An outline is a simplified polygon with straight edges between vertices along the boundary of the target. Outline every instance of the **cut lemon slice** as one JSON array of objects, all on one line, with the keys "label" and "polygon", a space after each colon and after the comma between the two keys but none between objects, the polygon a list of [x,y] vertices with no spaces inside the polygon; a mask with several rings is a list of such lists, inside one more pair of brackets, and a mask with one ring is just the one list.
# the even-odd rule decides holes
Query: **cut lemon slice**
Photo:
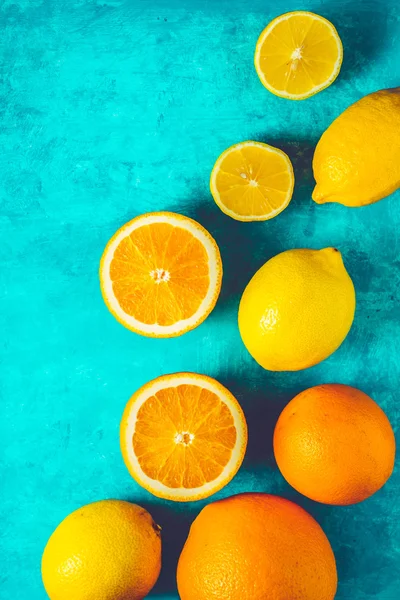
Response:
[{"label": "cut lemon slice", "polygon": [[158,497],[179,501],[190,501],[205,498],[221,489],[233,478],[242,463],[247,443],[247,428],[243,411],[234,396],[221,384],[209,377],[192,373],[179,373],[160,377],[146,384],[135,393],[127,404],[121,421],[120,434],[121,449],[125,463],[134,479],[142,486]]},{"label": "cut lemon slice", "polygon": [[343,57],[343,47],[339,36],[334,26],[326,19],[310,12],[297,11],[281,15],[272,21],[261,34],[257,43],[255,55],[255,66],[261,81],[265,87],[275,95],[295,100],[301,100],[315,94],[328,86],[335,80],[339,73]]},{"label": "cut lemon slice", "polygon": [[198,326],[213,309],[220,291],[222,275],[222,265],[218,246],[210,234],[196,221],[175,213],[161,212],[142,215],[123,226],[108,243],[101,259],[100,276],[102,294],[111,313],[126,327],[140,334],[151,337],[170,337],[180,335]]},{"label": "cut lemon slice", "polygon": [[270,219],[284,210],[291,200],[294,184],[294,177],[292,165],[287,155],[281,150],[264,143],[251,141],[247,141],[230,147],[217,159],[211,174],[210,187],[214,200],[224,213],[239,221],[261,221]]}]

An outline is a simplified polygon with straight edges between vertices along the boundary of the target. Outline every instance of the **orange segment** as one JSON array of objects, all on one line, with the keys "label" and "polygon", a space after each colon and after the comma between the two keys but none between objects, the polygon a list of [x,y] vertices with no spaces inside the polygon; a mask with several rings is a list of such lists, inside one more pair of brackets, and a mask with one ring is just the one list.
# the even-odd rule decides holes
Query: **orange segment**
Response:
[{"label": "orange segment", "polygon": [[244,416],[239,404],[226,388],[213,379],[202,375],[186,373],[180,373],[161,377],[146,384],[128,402],[121,423],[121,448],[125,462],[132,476],[144,487],[159,497],[182,501],[204,498],[219,490],[230,481],[239,468],[244,456],[247,440],[247,428]]},{"label": "orange segment", "polygon": [[284,210],[291,200],[294,183],[294,176],[291,163],[287,155],[282,151],[267,144],[251,141],[248,141],[229,147],[217,160],[212,171],[210,181],[210,187],[214,200],[224,213],[237,220],[244,221],[258,221],[270,219]]},{"label": "orange segment", "polygon": [[127,327],[141,334],[156,337],[167,337],[179,335],[195,327],[203,321],[215,305],[221,287],[222,267],[218,246],[208,232],[196,222],[186,217],[172,213],[151,213],[141,216],[123,226],[110,241],[105,250],[101,261],[100,274],[102,293],[107,305],[116,318]]},{"label": "orange segment", "polygon": [[255,55],[255,67],[263,85],[273,93],[279,96],[298,100],[306,98],[329,86],[336,78],[340,70],[343,57],[343,50],[341,41],[335,27],[327,20],[313,13],[301,11],[297,11],[282,15],[273,20],[261,34],[257,43]]}]

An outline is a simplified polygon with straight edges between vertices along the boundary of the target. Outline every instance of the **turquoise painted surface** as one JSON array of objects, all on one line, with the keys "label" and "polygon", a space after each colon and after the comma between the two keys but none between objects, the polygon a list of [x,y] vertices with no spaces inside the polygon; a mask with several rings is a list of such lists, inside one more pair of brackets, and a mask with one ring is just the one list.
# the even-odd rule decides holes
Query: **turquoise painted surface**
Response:
[{"label": "turquoise painted surface", "polygon": [[[164,569],[151,598],[176,599],[175,564],[192,519],[205,503],[181,505],[155,499],[132,481],[123,465],[118,446],[118,422],[127,399],[142,384],[159,374],[191,369],[217,377],[237,395],[249,420],[250,440],[245,464],[233,482],[214,498],[251,490],[279,493],[298,502],[316,516],[331,540],[339,566],[338,600],[393,600],[399,593],[400,514],[398,500],[400,485],[398,470],[382,491],[361,505],[345,508],[326,507],[306,500],[289,488],[278,472],[272,456],[271,436],[277,415],[288,400],[305,387],[325,382],[342,382],[360,387],[383,406],[397,431],[400,364],[399,256],[400,194],[358,211],[331,205],[317,206],[309,199],[313,183],[310,165],[316,140],[337,114],[364,94],[400,83],[400,25],[397,1],[378,2],[237,0],[152,0],[4,0],[0,2],[1,92],[1,272],[2,392],[0,425],[2,482],[0,517],[0,599],[43,600],[46,596],[40,582],[40,556],[49,534],[62,518],[82,504],[108,497],[134,500],[147,507],[163,527]],[[144,339],[122,328],[106,310],[99,292],[97,267],[105,243],[118,227],[139,213],[165,208],[196,218],[212,232],[221,247],[225,271],[222,293],[216,309],[202,326],[178,340]],[[235,321],[240,294],[253,273],[270,257],[286,248],[338,246],[357,289],[358,308],[353,329],[344,344],[330,359],[311,369],[297,373],[267,373],[257,366],[242,346]],[[259,83],[251,61],[258,34],[276,14],[298,8],[312,9],[335,22],[344,43],[345,57],[341,75],[333,86],[311,99],[296,104],[270,95]],[[215,159],[228,145],[247,139],[265,140],[286,150],[293,160],[297,180],[294,198],[287,210],[269,223],[237,224],[214,207],[207,181]]]}]

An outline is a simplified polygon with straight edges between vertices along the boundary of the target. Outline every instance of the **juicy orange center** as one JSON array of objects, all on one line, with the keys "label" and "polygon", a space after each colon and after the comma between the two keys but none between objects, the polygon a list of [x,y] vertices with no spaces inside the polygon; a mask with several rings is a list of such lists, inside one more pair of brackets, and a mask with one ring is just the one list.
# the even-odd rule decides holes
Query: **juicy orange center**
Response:
[{"label": "juicy orange center", "polygon": [[174,439],[175,443],[180,443],[186,446],[187,446],[192,443],[193,440],[195,436],[191,433],[187,432],[180,432],[175,435]]},{"label": "juicy orange center", "polygon": [[114,294],[124,312],[145,324],[157,324],[167,326],[191,317],[196,313],[207,293],[210,283],[208,259],[207,253],[202,243],[187,230],[167,223],[154,223],[136,229],[122,240],[116,249],[110,267],[110,275],[113,285]]},{"label": "juicy orange center", "polygon": [[132,441],[133,449],[142,470],[149,477],[171,488],[196,488],[216,479],[230,460],[236,441],[237,435],[233,417],[227,405],[214,393],[197,385],[182,384],[178,386],[162,389],[147,399],[139,409]]},{"label": "juicy orange center", "polygon": [[163,269],[157,268],[150,272],[150,275],[157,284],[159,284],[163,282],[168,282],[170,279],[170,275],[169,271]]}]

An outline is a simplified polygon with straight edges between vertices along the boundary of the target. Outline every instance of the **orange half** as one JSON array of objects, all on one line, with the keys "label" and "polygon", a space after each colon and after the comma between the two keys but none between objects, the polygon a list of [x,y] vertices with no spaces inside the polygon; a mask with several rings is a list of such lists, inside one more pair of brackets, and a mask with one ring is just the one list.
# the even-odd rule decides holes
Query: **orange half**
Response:
[{"label": "orange half", "polygon": [[259,221],[271,219],[284,210],[291,200],[294,184],[294,174],[290,159],[282,150],[261,142],[247,141],[232,146],[222,153],[216,162],[212,171],[210,181],[210,187],[214,200],[224,213],[239,221]]},{"label": "orange half", "polygon": [[126,327],[142,335],[153,337],[167,337],[178,336],[199,325],[213,309],[220,291],[222,276],[222,264],[218,246],[210,234],[196,221],[175,213],[161,212],[142,215],[123,226],[112,238],[107,245],[102,257],[100,267],[100,280],[103,297],[111,313]]},{"label": "orange half", "polygon": [[328,20],[314,13],[303,11],[296,11],[281,15],[272,21],[261,34],[257,42],[254,62],[259,77],[264,86],[275,95],[295,100],[301,100],[313,95],[330,85],[335,80],[339,73],[343,58],[343,47],[339,36],[334,26]]},{"label": "orange half", "polygon": [[158,497],[179,501],[190,501],[205,498],[221,489],[234,477],[243,460],[247,443],[247,427],[243,411],[234,396],[216,380],[206,376],[192,373],[179,373],[160,377],[146,384],[133,395],[125,408],[120,427],[120,440],[123,457],[130,474],[139,484]]}]

